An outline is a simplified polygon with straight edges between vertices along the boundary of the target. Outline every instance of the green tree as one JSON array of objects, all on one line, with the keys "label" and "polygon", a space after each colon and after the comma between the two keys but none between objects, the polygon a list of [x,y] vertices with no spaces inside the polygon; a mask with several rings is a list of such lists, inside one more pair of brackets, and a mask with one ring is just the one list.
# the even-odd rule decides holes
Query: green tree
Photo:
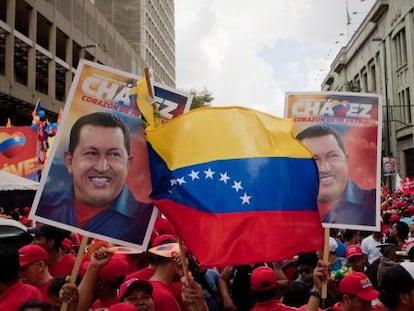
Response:
[{"label": "green tree", "polygon": [[210,92],[206,89],[202,91],[198,91],[194,89],[190,89],[190,93],[193,97],[193,99],[190,110],[197,108],[211,106],[211,102],[215,99],[214,98]]}]

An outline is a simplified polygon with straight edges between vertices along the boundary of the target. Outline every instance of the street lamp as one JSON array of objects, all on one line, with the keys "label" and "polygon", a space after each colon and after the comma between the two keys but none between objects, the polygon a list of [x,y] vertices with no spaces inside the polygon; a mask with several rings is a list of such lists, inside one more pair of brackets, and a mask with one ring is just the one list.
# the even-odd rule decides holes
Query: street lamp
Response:
[{"label": "street lamp", "polygon": [[93,48],[95,49],[95,53],[93,61],[96,62],[97,62],[97,52],[98,44],[96,43],[90,43],[88,44],[87,44],[83,46],[81,46],[81,58],[85,58],[84,55],[85,57],[84,53],[85,55],[85,50],[89,48]]},{"label": "street lamp", "polygon": [[[383,63],[384,80],[385,84],[384,86],[385,108],[386,118],[385,122],[386,126],[386,148],[385,152],[387,157],[391,157],[391,145],[390,138],[391,140],[390,125],[390,111],[388,96],[388,83],[387,60],[387,56],[386,52],[385,39],[375,37],[370,40],[374,42],[379,42],[380,45],[382,45],[383,59],[382,63]],[[392,183],[391,176],[388,176],[388,181],[389,189],[392,189]]]}]

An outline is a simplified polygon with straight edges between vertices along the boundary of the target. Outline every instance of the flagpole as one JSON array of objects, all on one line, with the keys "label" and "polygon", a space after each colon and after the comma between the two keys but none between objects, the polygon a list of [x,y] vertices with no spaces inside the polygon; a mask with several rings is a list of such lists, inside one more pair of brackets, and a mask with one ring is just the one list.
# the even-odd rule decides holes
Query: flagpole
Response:
[{"label": "flagpole", "polygon": [[178,240],[180,252],[182,263],[182,267],[184,276],[188,282],[189,284],[189,277],[188,262],[187,258],[185,254],[185,249],[183,240],[178,235]]},{"label": "flagpole", "polygon": [[[328,228],[324,228],[324,239],[323,258],[323,262],[328,263],[329,257],[329,245],[330,229]],[[322,284],[322,288],[321,293],[322,303],[327,297],[327,281],[324,281]]]},{"label": "flagpole", "polygon": [[347,40],[351,39],[350,38],[350,28],[351,20],[351,16],[349,12],[348,0],[344,0],[346,1],[346,16],[347,32]]},{"label": "flagpole", "polygon": [[[75,284],[83,258],[87,244],[89,239],[85,234],[82,238],[77,254],[76,260],[71,273],[69,282],[73,284]],[[60,311],[66,311],[68,308],[68,304],[64,301],[61,306]]]},{"label": "flagpole", "polygon": [[[39,139],[40,128],[38,125],[36,128],[36,134],[37,132],[36,139],[36,146],[37,164],[37,172],[38,180],[36,181],[40,181],[41,177],[41,166],[39,157],[40,149],[41,146],[40,145],[41,143]],[[40,102],[40,98],[38,98],[35,105],[33,112],[33,119],[36,114],[37,116],[37,112]]]}]

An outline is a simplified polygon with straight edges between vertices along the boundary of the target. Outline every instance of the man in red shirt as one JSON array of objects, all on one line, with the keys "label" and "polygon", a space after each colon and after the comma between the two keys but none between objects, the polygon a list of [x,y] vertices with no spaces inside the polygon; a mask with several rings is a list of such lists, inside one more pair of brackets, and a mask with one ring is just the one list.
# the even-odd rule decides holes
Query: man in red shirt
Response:
[{"label": "man in red shirt", "polygon": [[39,288],[43,296],[43,301],[49,302],[49,297],[48,292],[49,286],[53,278],[49,272],[47,263],[48,259],[48,254],[43,248],[38,245],[27,245],[19,248],[20,277],[23,283],[29,284]]},{"label": "man in red shirt", "polygon": [[45,249],[49,256],[48,264],[50,273],[53,277],[69,275],[71,274],[76,258],[75,256],[71,255],[65,253],[62,247],[62,243],[64,239],[70,235],[70,232],[47,225],[43,224],[35,228],[29,229],[30,233],[34,234],[34,238],[33,243],[38,245]]},{"label": "man in red shirt", "polygon": [[193,280],[185,278],[182,284],[176,282],[183,276],[182,261],[178,243],[167,243],[148,249],[152,256],[152,263],[154,267],[154,274],[149,280],[153,288],[153,298],[156,311],[178,311],[185,310],[187,307],[191,310],[208,310],[202,291],[201,286]]},{"label": "man in red shirt", "polygon": [[121,285],[118,296],[120,302],[129,304],[134,306],[138,310],[154,311],[154,302],[152,298],[153,288],[150,282],[145,280],[134,278],[127,280]]},{"label": "man in red shirt", "polygon": [[264,311],[268,310],[283,311],[292,311],[297,309],[283,304],[280,300],[276,298],[276,291],[278,284],[276,275],[273,269],[267,266],[259,266],[252,271],[251,278],[251,288],[253,295],[255,299],[255,304],[251,311]]},{"label": "man in red shirt", "polygon": [[86,305],[93,310],[108,308],[110,306],[118,302],[117,290],[123,281],[128,270],[128,263],[123,254],[116,254],[112,255],[107,252],[106,248],[102,247],[95,251],[92,255],[89,261],[85,261],[82,265],[82,269],[85,273],[79,287],[81,302],[84,307]]},{"label": "man in red shirt", "polygon": [[347,246],[346,251],[346,258],[348,262],[351,267],[353,272],[363,272],[365,271],[366,261],[367,261],[366,256],[363,252],[360,246],[353,244]]},{"label": "man in red shirt", "polygon": [[22,283],[19,279],[19,256],[16,249],[0,245],[0,310],[5,311],[15,311],[24,303],[29,300],[42,300],[42,295],[38,288],[31,285]]}]

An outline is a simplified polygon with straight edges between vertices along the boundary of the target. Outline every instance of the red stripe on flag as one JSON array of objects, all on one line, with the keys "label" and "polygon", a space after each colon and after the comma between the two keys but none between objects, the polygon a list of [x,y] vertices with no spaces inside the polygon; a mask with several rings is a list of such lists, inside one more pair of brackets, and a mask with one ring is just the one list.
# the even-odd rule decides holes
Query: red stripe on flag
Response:
[{"label": "red stripe on flag", "polygon": [[318,250],[323,248],[323,231],[318,213],[313,211],[281,211],[243,212],[216,214],[200,211],[169,200],[154,200],[154,203],[176,228],[177,232],[184,240],[188,248],[203,265],[210,266],[238,265],[262,262],[268,262],[277,261],[292,257],[300,252]]}]

